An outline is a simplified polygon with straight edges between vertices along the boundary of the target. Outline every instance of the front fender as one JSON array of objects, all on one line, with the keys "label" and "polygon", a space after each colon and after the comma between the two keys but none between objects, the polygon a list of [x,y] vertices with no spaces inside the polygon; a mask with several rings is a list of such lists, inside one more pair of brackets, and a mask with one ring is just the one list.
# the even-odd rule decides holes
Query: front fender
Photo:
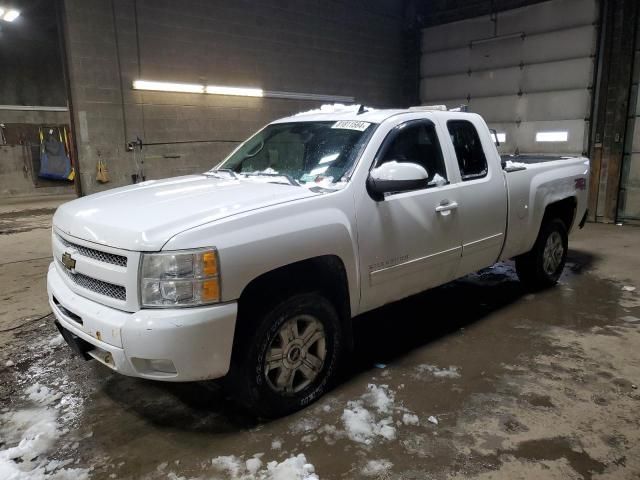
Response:
[{"label": "front fender", "polygon": [[174,250],[213,246],[219,251],[222,292],[222,301],[232,301],[238,299],[245,288],[255,278],[281,267],[304,260],[325,255],[335,255],[344,263],[348,283],[351,311],[355,313],[359,309],[360,293],[355,230],[350,220],[353,216],[334,205],[320,206],[316,203],[324,198],[315,198],[249,213],[192,229],[175,236],[164,246],[163,250]]}]

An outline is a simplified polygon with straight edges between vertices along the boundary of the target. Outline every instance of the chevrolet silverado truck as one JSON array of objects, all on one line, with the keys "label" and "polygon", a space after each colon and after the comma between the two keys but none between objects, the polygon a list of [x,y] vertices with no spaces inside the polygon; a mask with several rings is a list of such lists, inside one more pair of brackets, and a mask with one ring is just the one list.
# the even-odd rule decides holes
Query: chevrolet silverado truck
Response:
[{"label": "chevrolet silverado truck", "polygon": [[272,122],[239,146],[218,166],[202,174],[145,182],[84,197],[60,206],[53,217],[52,238],[53,261],[48,269],[48,297],[58,328],[69,345],[86,359],[94,359],[118,373],[148,379],[177,382],[222,378],[234,397],[260,416],[280,416],[304,407],[326,392],[352,345],[352,317],[453,280],[506,259],[515,259],[518,277],[527,285],[538,289],[556,284],[566,262],[568,233],[585,221],[589,164],[585,157],[526,157],[525,162],[501,159],[485,121],[477,114],[416,107],[402,110],[369,110],[357,107],[307,112]]}]

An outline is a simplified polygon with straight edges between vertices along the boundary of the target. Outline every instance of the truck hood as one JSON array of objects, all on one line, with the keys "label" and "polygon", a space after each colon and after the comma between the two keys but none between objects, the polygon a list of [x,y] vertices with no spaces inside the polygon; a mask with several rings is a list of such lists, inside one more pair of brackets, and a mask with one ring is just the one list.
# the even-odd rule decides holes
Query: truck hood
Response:
[{"label": "truck hood", "polygon": [[274,205],[317,195],[305,187],[266,183],[257,179],[223,179],[202,175],[192,175],[161,180],[155,180],[111,190],[81,198],[62,205],[57,210],[53,219],[54,228],[74,237],[117,248],[141,251],[158,251],[172,236],[191,228],[231,216]]}]

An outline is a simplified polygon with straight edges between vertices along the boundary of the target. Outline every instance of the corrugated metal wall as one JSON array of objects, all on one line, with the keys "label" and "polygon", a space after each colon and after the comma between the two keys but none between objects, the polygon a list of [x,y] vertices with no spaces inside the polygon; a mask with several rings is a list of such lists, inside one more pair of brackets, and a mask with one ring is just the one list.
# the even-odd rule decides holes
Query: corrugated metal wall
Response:
[{"label": "corrugated metal wall", "polygon": [[[597,42],[597,26],[599,13],[598,0],[553,0],[538,4],[424,29],[422,33],[422,45],[420,95],[422,104],[469,105],[471,111],[482,114],[491,126],[506,135],[506,142],[500,149],[505,152],[536,153],[582,153],[588,150],[589,124]],[[538,132],[568,132],[566,141],[536,142]]]}]

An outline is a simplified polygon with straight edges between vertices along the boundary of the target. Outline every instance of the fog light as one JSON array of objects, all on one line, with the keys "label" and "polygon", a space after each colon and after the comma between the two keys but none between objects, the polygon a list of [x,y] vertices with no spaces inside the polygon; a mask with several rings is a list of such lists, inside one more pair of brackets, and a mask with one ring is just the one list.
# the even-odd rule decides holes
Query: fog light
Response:
[{"label": "fog light", "polygon": [[150,359],[149,364],[150,368],[158,372],[174,374],[178,372],[177,371],[172,361],[167,359]]},{"label": "fog light", "polygon": [[131,358],[131,361],[136,370],[143,374],[150,375],[177,375],[177,369],[171,360],[167,359],[153,359]]}]

